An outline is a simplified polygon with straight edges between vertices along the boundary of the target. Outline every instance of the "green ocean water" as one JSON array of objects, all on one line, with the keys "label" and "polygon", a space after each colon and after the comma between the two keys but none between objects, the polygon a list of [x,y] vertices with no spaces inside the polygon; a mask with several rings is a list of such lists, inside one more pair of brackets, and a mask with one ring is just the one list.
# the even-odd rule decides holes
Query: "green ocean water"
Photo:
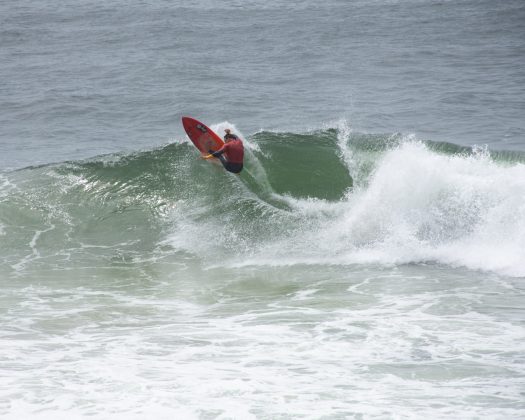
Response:
[{"label": "green ocean water", "polygon": [[[102,252],[110,259],[123,260],[154,254],[168,232],[175,237],[194,234],[192,229],[208,230],[205,239],[194,237],[196,258],[200,258],[199,249],[214,244],[219,257],[222,251],[252,255],[260,246],[301,232],[307,237],[360,206],[383,170],[389,171],[389,157],[410,163],[418,153],[437,167],[426,168],[435,179],[424,180],[427,196],[417,203],[421,208],[406,209],[408,217],[438,204],[432,200],[449,199],[441,206],[453,216],[448,219],[429,214],[428,220],[410,219],[421,232],[415,232],[416,239],[422,239],[423,224],[438,223],[439,231],[428,232],[430,245],[439,244],[440,234],[459,240],[492,221],[483,219],[495,204],[481,172],[494,170],[510,178],[520,187],[521,179],[512,175],[521,170],[525,156],[520,152],[492,152],[449,144],[419,141],[399,135],[368,135],[351,132],[344,124],[340,127],[302,134],[260,132],[250,137],[247,155],[247,170],[237,177],[224,173],[220,165],[200,163],[190,142],[180,141],[160,148],[127,154],[107,155],[87,160],[31,167],[4,174],[2,195],[3,261],[8,273],[15,274],[18,267],[28,271],[34,265],[61,268],[76,267],[78,262],[94,253],[95,261]],[[410,187],[399,183],[395,178],[402,171],[393,168],[391,188],[407,196],[398,196],[390,205],[399,205],[410,196]],[[460,185],[462,175],[466,178],[479,176],[479,184],[467,187]],[[360,225],[379,223],[374,217],[374,208],[360,220]],[[449,164],[459,173],[437,174]],[[502,194],[513,185],[502,185],[494,188]],[[381,232],[374,232],[377,243],[386,238]],[[416,166],[408,176],[421,176]],[[519,218],[497,223],[520,223]],[[520,200],[514,192],[512,200]]]}]

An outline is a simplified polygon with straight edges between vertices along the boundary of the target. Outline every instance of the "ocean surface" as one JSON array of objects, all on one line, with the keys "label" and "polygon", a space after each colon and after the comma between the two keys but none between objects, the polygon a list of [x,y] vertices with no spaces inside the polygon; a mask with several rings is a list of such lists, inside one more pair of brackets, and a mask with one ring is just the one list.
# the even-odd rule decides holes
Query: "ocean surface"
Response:
[{"label": "ocean surface", "polygon": [[[0,2],[0,418],[14,419],[525,419],[525,3],[521,0],[438,1],[406,0],[249,1],[78,1],[23,0]],[[181,116],[194,116],[221,134],[230,127],[245,140],[245,170],[238,176],[227,173],[219,165],[203,160],[183,132]]]}]

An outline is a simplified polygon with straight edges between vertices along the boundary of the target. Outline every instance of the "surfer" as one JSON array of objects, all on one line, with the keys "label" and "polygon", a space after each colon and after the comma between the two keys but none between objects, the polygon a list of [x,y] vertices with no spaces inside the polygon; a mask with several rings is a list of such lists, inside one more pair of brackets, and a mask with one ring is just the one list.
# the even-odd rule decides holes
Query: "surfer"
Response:
[{"label": "surfer", "polygon": [[205,159],[216,157],[219,159],[226,170],[233,173],[241,173],[243,166],[244,150],[243,143],[237,135],[231,133],[231,129],[225,129],[224,139],[225,143],[223,147],[213,153],[210,149],[210,154],[203,157]]}]

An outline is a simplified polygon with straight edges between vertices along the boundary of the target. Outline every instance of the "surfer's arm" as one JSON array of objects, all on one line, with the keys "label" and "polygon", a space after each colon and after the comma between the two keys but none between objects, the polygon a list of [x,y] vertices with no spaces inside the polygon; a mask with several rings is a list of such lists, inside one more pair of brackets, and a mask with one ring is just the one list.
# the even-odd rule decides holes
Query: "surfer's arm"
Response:
[{"label": "surfer's arm", "polygon": [[211,153],[211,156],[215,157],[219,157],[221,155],[226,151],[227,146],[226,143],[223,147],[216,151]]},{"label": "surfer's arm", "polygon": [[210,154],[201,156],[204,159],[209,159],[214,157],[218,157],[223,154],[226,150],[226,145],[223,146],[223,147],[218,150],[214,152],[211,150],[209,150]]}]

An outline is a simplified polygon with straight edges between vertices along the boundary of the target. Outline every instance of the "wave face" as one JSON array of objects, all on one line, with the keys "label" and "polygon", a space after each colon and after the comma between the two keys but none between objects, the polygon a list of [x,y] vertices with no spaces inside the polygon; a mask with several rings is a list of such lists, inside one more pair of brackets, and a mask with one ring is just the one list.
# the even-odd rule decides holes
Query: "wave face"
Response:
[{"label": "wave face", "polygon": [[3,174],[0,180],[0,252],[3,260],[2,272],[14,274],[27,270],[59,270],[71,267],[111,265],[169,255],[216,265],[223,265],[374,264],[391,265],[416,263],[435,263],[493,272],[509,276],[525,276],[525,156],[515,152],[492,152],[418,140],[400,135],[375,135],[354,133],[345,124],[304,134],[260,132],[247,139],[246,170],[239,176],[229,174],[217,165],[199,160],[192,145],[182,141],[154,150],[30,168]]}]

